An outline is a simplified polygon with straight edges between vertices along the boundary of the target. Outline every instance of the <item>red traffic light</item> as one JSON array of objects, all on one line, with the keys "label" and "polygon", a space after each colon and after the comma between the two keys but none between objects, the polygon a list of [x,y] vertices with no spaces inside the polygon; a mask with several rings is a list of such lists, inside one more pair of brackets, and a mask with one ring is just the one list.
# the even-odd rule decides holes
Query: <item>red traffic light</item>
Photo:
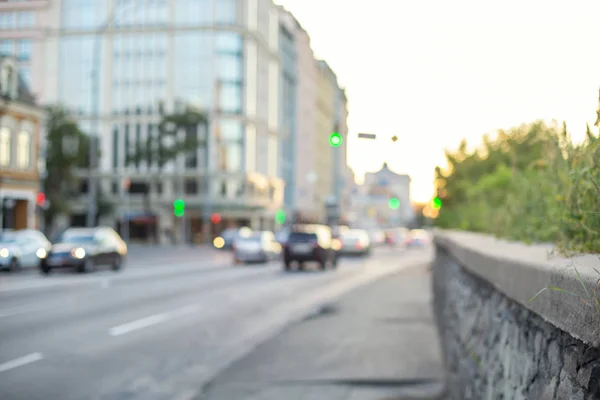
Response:
[{"label": "red traffic light", "polygon": [[36,204],[41,207],[45,205],[46,201],[46,197],[44,193],[42,192],[38,192],[36,196]]},{"label": "red traffic light", "polygon": [[213,214],[212,214],[210,219],[213,224],[217,224],[221,222],[221,215],[217,213]]}]

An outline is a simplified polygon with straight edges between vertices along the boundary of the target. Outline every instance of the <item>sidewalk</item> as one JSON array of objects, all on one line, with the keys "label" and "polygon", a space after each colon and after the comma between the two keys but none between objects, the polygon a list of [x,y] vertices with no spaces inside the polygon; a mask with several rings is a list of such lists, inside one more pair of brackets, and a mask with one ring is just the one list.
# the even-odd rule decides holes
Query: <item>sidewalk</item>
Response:
[{"label": "sidewalk", "polygon": [[348,293],[336,303],[324,307],[321,313],[290,327],[278,336],[260,346],[245,358],[235,363],[217,377],[196,400],[263,400],[300,399],[331,400],[344,399],[361,400],[442,399],[443,385],[443,370],[437,335],[430,306],[430,276],[427,266],[421,265]]}]

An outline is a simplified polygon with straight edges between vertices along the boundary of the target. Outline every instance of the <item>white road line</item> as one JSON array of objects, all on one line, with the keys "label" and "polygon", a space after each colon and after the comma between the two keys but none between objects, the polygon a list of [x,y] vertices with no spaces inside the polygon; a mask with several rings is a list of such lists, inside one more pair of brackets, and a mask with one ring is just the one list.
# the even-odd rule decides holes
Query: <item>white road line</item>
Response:
[{"label": "white road line", "polygon": [[4,372],[16,368],[35,362],[39,361],[43,359],[43,354],[36,352],[7,362],[0,365],[0,372]]},{"label": "white road line", "polygon": [[193,314],[202,310],[202,306],[198,305],[189,305],[167,312],[153,315],[114,327],[109,329],[109,335],[114,337],[119,336],[138,330],[162,323],[185,315]]}]

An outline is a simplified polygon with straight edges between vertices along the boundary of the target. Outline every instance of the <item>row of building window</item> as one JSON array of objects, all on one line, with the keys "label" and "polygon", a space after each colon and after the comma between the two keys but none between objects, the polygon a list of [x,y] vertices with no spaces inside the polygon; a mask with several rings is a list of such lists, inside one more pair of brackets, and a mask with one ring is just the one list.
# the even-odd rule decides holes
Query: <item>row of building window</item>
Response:
[{"label": "row of building window", "polygon": [[5,11],[0,14],[0,30],[6,30],[25,29],[33,27],[35,23],[35,13],[32,11]]},{"label": "row of building window", "polygon": [[[113,126],[112,141],[112,166],[115,170],[121,167],[133,167],[137,169],[157,166],[162,167],[159,155],[162,150],[167,147],[160,135],[156,124],[127,123]],[[221,120],[218,132],[219,138],[217,144],[217,158],[216,163],[218,170],[229,172],[242,172],[243,152],[243,126],[239,122],[231,120]],[[184,168],[195,170],[199,167],[206,168],[205,141],[205,133],[203,129],[197,127],[189,130],[185,133],[188,139],[196,139],[199,143],[197,149],[186,154],[184,158]],[[135,157],[139,153],[144,157]],[[172,159],[167,161],[171,163]]]},{"label": "row of building window", "polygon": [[23,131],[19,132],[16,136],[16,146],[14,154],[16,159],[13,165],[13,145],[12,141],[13,137],[11,130],[7,127],[0,127],[0,167],[9,167],[14,166],[20,169],[26,169],[30,167],[31,163],[31,136],[29,132]]},{"label": "row of building window", "polygon": [[[218,24],[234,24],[238,22],[240,13],[239,0],[174,0],[175,13],[173,22],[179,25],[199,25],[208,24],[214,21]],[[115,1],[114,25],[119,27],[132,26],[151,26],[164,25],[170,22],[169,13],[169,5],[167,0],[138,0],[134,2],[127,0]],[[62,0],[62,28],[67,29],[91,29],[100,26],[108,17],[108,6],[105,0]]]},{"label": "row of building window", "polygon": [[2,55],[15,56],[18,61],[30,61],[32,56],[33,44],[32,40],[28,39],[20,39],[18,40],[0,40],[0,54]]}]

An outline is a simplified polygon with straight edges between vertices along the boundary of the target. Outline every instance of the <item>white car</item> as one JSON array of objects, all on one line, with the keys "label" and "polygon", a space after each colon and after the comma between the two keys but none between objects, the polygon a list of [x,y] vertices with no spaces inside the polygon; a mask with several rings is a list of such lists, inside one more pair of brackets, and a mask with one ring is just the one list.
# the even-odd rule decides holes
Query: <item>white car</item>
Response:
[{"label": "white car", "polygon": [[39,231],[26,229],[17,231],[6,231],[1,234],[0,239],[0,269],[18,270],[21,267],[39,267],[41,260],[46,257],[52,246],[51,242],[47,239],[45,235]]}]

